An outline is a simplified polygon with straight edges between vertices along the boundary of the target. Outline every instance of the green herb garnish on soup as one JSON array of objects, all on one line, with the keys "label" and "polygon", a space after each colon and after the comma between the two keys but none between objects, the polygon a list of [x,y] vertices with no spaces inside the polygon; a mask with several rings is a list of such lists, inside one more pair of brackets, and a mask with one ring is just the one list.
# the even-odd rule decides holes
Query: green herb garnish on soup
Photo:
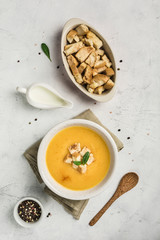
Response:
[{"label": "green herb garnish on soup", "polygon": [[90,154],[89,152],[86,152],[83,157],[82,162],[83,165],[86,164],[89,158]]},{"label": "green herb garnish on soup", "polygon": [[81,165],[81,161],[74,161],[72,162],[76,165]]}]

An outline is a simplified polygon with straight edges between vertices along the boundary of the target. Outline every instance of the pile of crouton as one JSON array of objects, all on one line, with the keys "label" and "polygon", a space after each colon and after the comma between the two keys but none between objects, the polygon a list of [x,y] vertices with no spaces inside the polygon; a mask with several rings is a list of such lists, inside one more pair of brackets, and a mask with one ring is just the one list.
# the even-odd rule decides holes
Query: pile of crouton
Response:
[{"label": "pile of crouton", "polygon": [[105,53],[103,49],[103,43],[92,31],[91,32],[87,26],[83,24],[72,30],[67,34],[67,45],[65,45],[64,50],[65,55],[66,55],[69,66],[74,77],[77,82],[85,87],[90,93],[97,94],[101,94],[105,91],[110,89],[114,86],[114,82],[112,78],[114,74],[114,70],[110,67],[113,65]]},{"label": "pile of crouton", "polygon": [[[87,166],[89,165],[95,160],[93,154],[92,154],[90,149],[85,146],[81,149],[80,143],[75,143],[68,148],[69,152],[65,157],[64,160],[65,163],[71,164],[73,168],[77,170],[81,173],[84,174],[87,170]],[[91,154],[89,154],[89,158],[86,164],[82,165],[84,164],[77,165],[73,162],[79,161],[78,162],[82,160],[83,156],[88,152]]]}]

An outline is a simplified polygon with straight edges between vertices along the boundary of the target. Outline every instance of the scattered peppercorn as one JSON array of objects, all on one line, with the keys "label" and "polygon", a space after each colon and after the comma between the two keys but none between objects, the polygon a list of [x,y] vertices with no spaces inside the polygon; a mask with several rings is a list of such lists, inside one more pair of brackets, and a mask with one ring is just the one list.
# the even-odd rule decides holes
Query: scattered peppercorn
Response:
[{"label": "scattered peppercorn", "polygon": [[31,124],[31,122],[28,123]]},{"label": "scattered peppercorn", "polygon": [[127,139],[130,139],[130,137],[127,137]]},{"label": "scattered peppercorn", "polygon": [[46,217],[49,218],[47,217],[51,216],[51,213],[49,212]]},{"label": "scattered peppercorn", "polygon": [[38,221],[41,216],[41,208],[38,203],[32,200],[26,200],[22,202],[21,202],[18,207],[18,213],[21,219],[26,222],[34,222]]},{"label": "scattered peppercorn", "polygon": [[61,68],[59,67],[61,66],[57,66],[57,69]]},{"label": "scattered peppercorn", "polygon": [[117,68],[118,72],[120,69],[121,68]]},{"label": "scattered peppercorn", "polygon": [[37,53],[40,55],[41,55],[41,52]]},{"label": "scattered peppercorn", "polygon": [[121,131],[121,129],[118,129],[118,131]]},{"label": "scattered peppercorn", "polygon": [[93,103],[96,104],[96,102]]},{"label": "scattered peppercorn", "polygon": [[21,60],[17,60],[17,63],[21,62],[19,61]]},{"label": "scattered peppercorn", "polygon": [[120,61],[120,63],[124,61],[120,60],[119,63]]},{"label": "scattered peppercorn", "polygon": [[37,121],[37,118],[33,119],[36,121]]}]

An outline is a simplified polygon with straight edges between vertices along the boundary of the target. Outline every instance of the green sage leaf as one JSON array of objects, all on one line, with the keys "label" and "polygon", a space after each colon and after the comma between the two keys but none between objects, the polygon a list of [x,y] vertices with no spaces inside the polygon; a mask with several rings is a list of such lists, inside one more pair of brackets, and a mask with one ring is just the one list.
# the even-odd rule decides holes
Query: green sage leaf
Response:
[{"label": "green sage leaf", "polygon": [[86,152],[83,157],[82,162],[83,165],[86,164],[89,158],[90,154],[89,152]]},{"label": "green sage leaf", "polygon": [[45,54],[49,59],[51,61],[52,61],[50,57],[50,52],[48,46],[44,43],[42,43],[41,46],[42,49]]},{"label": "green sage leaf", "polygon": [[80,161],[74,161],[72,162],[76,165],[81,165],[82,162]]}]

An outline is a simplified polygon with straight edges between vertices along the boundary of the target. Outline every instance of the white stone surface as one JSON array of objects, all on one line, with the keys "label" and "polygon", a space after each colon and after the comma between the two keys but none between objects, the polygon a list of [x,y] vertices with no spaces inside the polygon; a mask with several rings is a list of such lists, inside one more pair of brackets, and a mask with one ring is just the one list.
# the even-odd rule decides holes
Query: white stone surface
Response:
[{"label": "white stone surface", "polygon": [[[79,0],[75,1],[34,0],[20,1],[0,0],[0,115],[0,139],[0,240],[33,240],[37,239],[44,240],[84,239],[135,240],[160,240],[160,149],[159,145],[160,115],[160,71],[158,67],[160,52],[159,44],[160,34],[160,0],[138,0],[132,1],[124,0],[120,1],[112,0],[87,1]],[[89,108],[97,115],[100,120],[124,142],[124,148],[119,154],[117,177],[109,190],[90,200],[79,221],[74,219],[55,201],[43,192],[41,187],[25,159],[22,155],[25,149],[31,144],[40,138],[51,128],[56,124],[69,118]],[[114,53],[117,65],[121,69],[117,73],[118,86],[116,95],[110,102],[103,104],[98,103],[95,105],[93,101],[84,96],[70,81],[63,67],[60,54],[60,39],[62,28],[65,22],[72,17],[80,17],[95,26],[107,40]],[[15,91],[17,86],[27,86],[37,82],[45,82],[55,87],[56,90],[74,102],[73,110],[61,109],[45,111],[33,108],[27,104],[24,98]],[[38,197],[44,205],[46,213],[51,212],[52,216],[44,219],[42,225],[34,229],[24,229],[17,225],[13,218],[13,208],[18,199],[25,196],[31,196]],[[91,219],[109,199],[116,188],[118,182],[122,175],[130,171],[135,171],[139,174],[140,180],[136,188],[124,195],[116,202],[111,207],[94,227],[90,227],[88,223]],[[41,50],[39,45],[43,42],[47,43],[51,52],[52,63],[44,54],[38,55]],[[35,117],[39,120],[34,121]],[[122,58],[123,62],[119,63]],[[56,69],[59,64],[60,68]]]}]

